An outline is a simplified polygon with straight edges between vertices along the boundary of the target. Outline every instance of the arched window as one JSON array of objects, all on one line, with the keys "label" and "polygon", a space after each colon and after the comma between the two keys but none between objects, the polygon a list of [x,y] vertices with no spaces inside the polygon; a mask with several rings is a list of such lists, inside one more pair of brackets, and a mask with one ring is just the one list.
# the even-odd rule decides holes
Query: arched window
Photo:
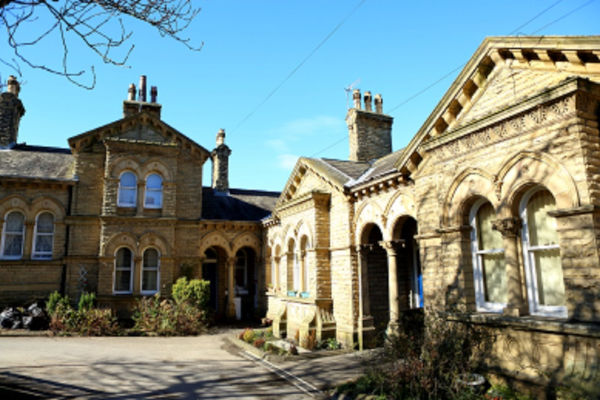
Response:
[{"label": "arched window", "polygon": [[545,189],[534,189],[526,194],[522,200],[520,210],[523,223],[523,232],[522,236],[524,257],[530,313],[560,317],[567,317],[567,312],[565,300],[565,291],[556,224],[556,220],[547,213],[555,209],[555,201],[552,195]]},{"label": "arched window", "polygon": [[146,178],[146,182],[144,202],[144,208],[162,208],[162,198],[163,184],[162,177],[157,174],[151,174]]},{"label": "arched window", "polygon": [[306,236],[302,236],[300,243],[300,252],[299,269],[300,269],[299,273],[301,277],[301,286],[300,290],[303,292],[309,292],[309,271],[308,267],[307,258],[308,238]]},{"label": "arched window", "polygon": [[158,250],[152,248],[144,250],[143,258],[142,277],[141,290],[142,294],[152,294],[157,292],[159,287],[160,265],[160,256]]},{"label": "arched window", "polygon": [[506,266],[504,255],[502,235],[497,231],[492,229],[492,223],[496,217],[495,209],[488,201],[481,200],[474,205],[470,212],[471,236],[472,258],[476,305],[478,311],[484,311],[501,312],[507,302],[506,277]]},{"label": "arched window", "polygon": [[22,212],[14,211],[7,214],[4,222],[4,226],[2,234],[2,258],[7,259],[20,259],[23,254],[23,247],[25,227],[24,221],[26,220]]},{"label": "arched window", "polygon": [[51,259],[53,251],[54,225],[54,215],[48,212],[43,212],[37,215],[34,234],[34,241],[32,258],[41,259]]},{"label": "arched window", "polygon": [[114,288],[114,293],[131,293],[133,284],[132,276],[133,266],[133,255],[131,250],[123,247],[116,252],[115,263]]},{"label": "arched window", "polygon": [[137,179],[134,173],[130,172],[123,172],[120,177],[118,195],[118,199],[117,203],[119,207],[136,207],[137,187]]},{"label": "arched window", "polygon": [[239,294],[248,294],[248,255],[245,249],[241,249],[237,252],[236,257],[235,279],[236,293]]},{"label": "arched window", "polygon": [[273,257],[272,258],[271,263],[272,261],[271,270],[271,283],[273,287],[273,288],[277,289],[279,286],[279,265],[281,257],[280,254],[280,247],[278,244],[275,249],[275,252]]}]

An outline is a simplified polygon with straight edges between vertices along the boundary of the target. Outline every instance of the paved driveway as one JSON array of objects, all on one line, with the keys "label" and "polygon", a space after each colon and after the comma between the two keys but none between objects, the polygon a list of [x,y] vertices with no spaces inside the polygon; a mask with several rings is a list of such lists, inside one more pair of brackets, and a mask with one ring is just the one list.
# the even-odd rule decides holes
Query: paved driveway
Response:
[{"label": "paved driveway", "polygon": [[164,338],[144,337],[0,337],[0,398],[15,399],[64,398],[105,399],[271,399],[295,399],[312,398],[306,392],[282,379],[264,366],[242,356],[237,349],[223,340],[229,331],[216,334],[193,337]]}]

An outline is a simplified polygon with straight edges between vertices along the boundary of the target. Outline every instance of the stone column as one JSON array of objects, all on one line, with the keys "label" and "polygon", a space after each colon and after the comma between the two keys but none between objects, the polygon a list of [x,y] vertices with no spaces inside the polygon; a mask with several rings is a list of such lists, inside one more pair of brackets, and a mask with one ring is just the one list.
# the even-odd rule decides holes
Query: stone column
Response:
[{"label": "stone column", "polygon": [[135,256],[134,254],[133,261],[133,268],[131,272],[132,286],[133,291],[131,292],[134,294],[140,294],[141,290],[141,273],[143,258],[140,256]]},{"label": "stone column", "polygon": [[397,273],[397,249],[396,251],[397,242],[391,241],[382,241],[378,243],[386,250],[388,263],[388,280],[389,302],[389,322],[387,330],[389,334],[393,335],[398,333],[399,317],[399,308],[398,295],[399,291]]},{"label": "stone column", "polygon": [[306,258],[306,254],[307,254],[305,250],[300,250],[299,255],[299,273],[300,275],[299,280],[300,284],[299,291],[302,292],[308,292],[308,283],[305,278],[306,274],[305,268],[307,268]]},{"label": "stone column", "polygon": [[138,216],[142,216],[143,214],[144,206],[145,188],[145,184],[144,177],[138,177],[137,185],[136,200],[136,215]]},{"label": "stone column", "polygon": [[235,310],[234,298],[235,292],[234,278],[234,274],[236,262],[236,258],[234,257],[227,258],[228,286],[227,318],[235,318],[236,315]]},{"label": "stone column", "polygon": [[369,287],[368,288],[367,264],[366,253],[369,249],[359,244],[356,248],[358,273],[359,308],[358,329],[358,338],[359,350],[363,350],[365,348],[370,348],[374,346],[375,330],[372,316],[370,314]]},{"label": "stone column", "polygon": [[521,271],[518,254],[518,243],[521,227],[521,220],[517,218],[506,218],[494,221],[493,225],[493,229],[498,231],[502,234],[506,267],[507,291],[507,305],[503,310],[503,314],[513,316],[517,316],[527,314],[527,310],[522,292]]}]

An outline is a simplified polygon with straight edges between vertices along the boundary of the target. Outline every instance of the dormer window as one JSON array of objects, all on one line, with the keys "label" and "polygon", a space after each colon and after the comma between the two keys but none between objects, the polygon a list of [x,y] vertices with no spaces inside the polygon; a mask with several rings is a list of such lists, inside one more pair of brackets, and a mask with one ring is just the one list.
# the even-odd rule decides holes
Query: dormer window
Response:
[{"label": "dormer window", "polygon": [[146,182],[144,202],[144,208],[162,208],[162,189],[163,191],[162,177],[157,174],[151,174],[146,178]]},{"label": "dormer window", "polygon": [[118,198],[117,205],[120,207],[136,207],[137,183],[136,175],[131,172],[125,172],[121,174],[119,182]]}]

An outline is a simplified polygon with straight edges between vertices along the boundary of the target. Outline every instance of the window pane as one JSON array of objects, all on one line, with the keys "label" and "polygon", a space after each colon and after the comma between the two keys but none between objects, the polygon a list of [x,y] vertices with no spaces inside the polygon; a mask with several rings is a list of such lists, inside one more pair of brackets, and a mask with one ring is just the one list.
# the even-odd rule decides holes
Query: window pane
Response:
[{"label": "window pane", "polygon": [[35,252],[38,253],[51,253],[52,251],[52,246],[53,236],[51,235],[39,235],[36,237],[35,244]]},{"label": "window pane", "polygon": [[43,213],[38,216],[37,221],[37,225],[36,229],[38,233],[53,233],[54,231],[54,218],[52,214],[48,213]]},{"label": "window pane", "polygon": [[157,291],[157,279],[158,275],[157,270],[144,270],[142,278],[142,291]]},{"label": "window pane", "polygon": [[489,302],[498,303],[506,303],[507,299],[506,286],[506,264],[503,254],[481,254],[485,290],[485,300]]},{"label": "window pane", "polygon": [[492,229],[492,223],[496,218],[496,214],[494,209],[490,203],[486,203],[480,207],[477,213],[477,225],[479,250],[498,249],[504,248],[501,233]]},{"label": "window pane", "polygon": [[6,219],[5,226],[6,232],[19,233],[23,231],[24,221],[24,217],[22,213],[16,212],[11,212]]},{"label": "window pane", "polygon": [[161,189],[162,187],[162,179],[159,175],[153,174],[149,175],[146,181],[146,186],[147,188],[156,189]]},{"label": "window pane", "polygon": [[152,268],[156,269],[158,266],[158,251],[155,249],[148,249],[144,252],[143,269]]},{"label": "window pane", "polygon": [[121,186],[126,187],[135,187],[136,185],[136,178],[134,174],[130,172],[126,172],[121,175],[120,182]]},{"label": "window pane", "polygon": [[5,234],[4,255],[7,256],[21,256],[22,254],[23,234]]},{"label": "window pane", "polygon": [[136,194],[136,190],[132,189],[120,188],[119,200],[119,204],[124,205],[135,205]]},{"label": "window pane", "polygon": [[132,255],[130,250],[126,248],[122,248],[118,250],[116,257],[116,267],[119,268],[126,268],[130,269],[131,267],[131,263]]},{"label": "window pane", "polygon": [[157,207],[161,206],[162,200],[162,192],[160,191],[150,190],[146,190],[145,197],[145,205],[148,206],[152,206]]},{"label": "window pane", "polygon": [[527,205],[527,220],[529,231],[529,241],[531,246],[540,246],[554,244],[558,244],[558,239],[556,229],[556,222],[554,218],[549,216],[547,212],[555,209],[555,203],[554,199],[550,193],[544,190],[538,192],[532,196]]},{"label": "window pane", "polygon": [[539,303],[542,305],[555,306],[560,306],[565,305],[565,293],[562,269],[561,265],[559,249],[549,249],[545,250],[540,250],[533,252],[535,262],[537,278]]},{"label": "window pane", "polygon": [[115,291],[130,291],[130,278],[131,276],[130,271],[119,271],[117,270],[115,274]]}]

